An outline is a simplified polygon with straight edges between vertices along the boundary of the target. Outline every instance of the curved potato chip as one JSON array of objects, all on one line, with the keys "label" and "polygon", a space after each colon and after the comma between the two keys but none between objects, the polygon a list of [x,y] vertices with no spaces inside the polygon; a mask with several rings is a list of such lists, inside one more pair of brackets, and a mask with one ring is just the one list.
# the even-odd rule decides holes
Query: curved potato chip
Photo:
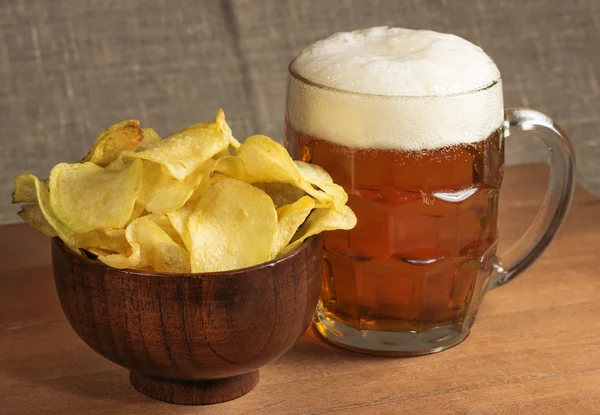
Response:
[{"label": "curved potato chip", "polygon": [[35,181],[36,177],[31,174],[19,174],[15,179],[14,190],[12,196],[12,203],[37,203],[36,189],[35,185]]},{"label": "curved potato chip", "polygon": [[[46,222],[54,231],[57,236],[71,249],[75,252],[80,253],[79,248],[85,249],[93,247],[107,251],[114,252],[123,252],[128,249],[128,244],[125,237],[125,231],[122,229],[103,229],[79,234],[72,231],[62,224],[56,217],[50,205],[50,196],[47,183],[40,180],[34,176],[34,181],[36,188],[36,195],[39,208]],[[32,210],[33,215],[33,208],[27,208]]]},{"label": "curved potato chip", "polygon": [[20,218],[49,237],[57,236],[57,233],[48,222],[44,216],[38,204],[26,204],[21,206],[21,210],[17,214]]},{"label": "curved potato chip", "polygon": [[306,195],[304,191],[288,183],[268,182],[254,182],[253,186],[257,187],[269,195],[277,208],[296,202],[302,197]]},{"label": "curved potato chip", "polygon": [[216,121],[216,125],[218,130],[222,132],[228,139],[230,145],[235,149],[239,149],[240,145],[239,141],[235,139],[233,135],[232,136],[232,131],[228,124],[227,124],[224,112],[222,108],[220,108],[217,114]]},{"label": "curved potato chip", "polygon": [[141,268],[141,248],[138,242],[130,245],[130,250],[124,253],[108,254],[98,249],[90,249],[89,251],[98,256],[98,260],[114,268],[123,269],[130,269]]},{"label": "curved potato chip", "polygon": [[348,206],[344,206],[340,211],[333,207],[326,209],[317,209],[312,212],[300,228],[290,244],[281,251],[280,256],[288,253],[299,247],[306,238],[320,233],[324,231],[343,229],[344,230],[352,229],[356,225],[357,219],[353,211]]},{"label": "curved potato chip", "polygon": [[316,186],[328,195],[332,196],[333,204],[337,209],[341,209],[348,201],[348,195],[342,187],[334,183],[333,180],[327,171],[320,166],[296,160],[294,162],[297,166],[303,178],[311,184]]},{"label": "curved potato chip", "polygon": [[112,126],[101,134],[86,157],[77,164],[62,163],[52,169],[49,180],[41,181],[33,175],[20,175],[15,180],[14,203],[24,203],[19,214],[25,221],[48,235],[60,237],[69,248],[80,254],[93,254],[109,266],[159,272],[204,272],[236,269],[261,263],[294,249],[306,238],[324,230],[353,227],[356,220],[351,210],[345,206],[347,195],[321,167],[294,161],[281,145],[265,136],[250,136],[242,145],[235,139],[220,108],[215,122],[195,124],[163,140],[152,128],[140,129],[137,121],[129,120]]},{"label": "curved potato chip", "polygon": [[271,259],[271,249],[277,228],[277,214],[270,198],[262,191],[243,181],[227,178],[211,185],[199,199],[195,209],[188,221],[189,230],[192,243],[191,262],[192,272],[206,272],[230,270],[256,265]]},{"label": "curved potato chip", "polygon": [[236,156],[224,156],[226,157],[219,158],[216,162],[212,167],[211,172],[211,176],[216,172],[224,175],[230,178],[236,178],[244,181],[245,175],[245,167],[244,163],[242,159]]},{"label": "curved potato chip", "polygon": [[195,202],[189,202],[179,209],[168,213],[166,215],[173,228],[178,234],[184,245],[189,252],[193,251],[192,250],[192,242],[189,231],[188,224],[188,220],[190,216],[193,212],[195,208]]},{"label": "curved potato chip", "polygon": [[151,147],[159,142],[163,139],[159,135],[154,129],[150,128],[142,128],[143,138],[137,149],[143,149]]},{"label": "curved potato chip", "polygon": [[185,245],[179,233],[173,226],[169,218],[165,215],[151,214],[144,217],[148,218],[146,219],[153,221],[157,225],[176,243],[185,249]]},{"label": "curved potato chip", "polygon": [[304,196],[293,203],[281,207],[277,209],[278,220],[276,236],[271,251],[272,257],[276,257],[279,252],[288,244],[300,226],[305,220],[315,206],[314,200],[308,196]]},{"label": "curved potato chip", "polygon": [[212,158],[212,160],[217,160],[223,157],[231,156],[230,150],[229,147],[215,154]]},{"label": "curved potato chip", "polygon": [[317,165],[298,160],[294,160],[294,162],[298,168],[302,176],[311,183],[315,184],[320,183],[334,183],[332,178],[326,170],[321,167]]},{"label": "curved potato chip", "polygon": [[123,152],[123,158],[140,158],[160,164],[176,179],[181,182],[195,171],[216,154],[227,148],[229,144],[227,137],[222,133],[210,128],[198,127],[193,126],[189,128],[162,140],[151,147],[135,152]]},{"label": "curved potato chip", "polygon": [[148,212],[161,214],[176,210],[183,206],[191,196],[195,189],[203,178],[203,173],[202,169],[198,169],[188,176],[182,181],[178,181],[169,174],[163,172],[161,165],[147,160],[143,160],[143,168],[141,178],[141,184],[138,196],[138,202],[143,205]]},{"label": "curved potato chip", "polygon": [[104,167],[111,163],[114,160],[124,151],[131,151],[135,150],[143,139],[143,133],[139,126],[139,121],[135,120],[127,120],[115,124],[111,126],[100,134],[100,135],[95,141],[91,149],[81,162],[91,162],[99,166]]},{"label": "curved potato chip", "polygon": [[243,161],[235,156],[224,156],[224,157],[212,160],[204,164],[201,168],[203,174],[202,179],[195,189],[189,200],[194,201],[199,199],[200,197],[211,184],[223,178],[234,178],[243,180],[245,176],[245,171]]},{"label": "curved potato chip", "polygon": [[149,267],[158,272],[190,272],[190,261],[188,252],[171,238],[157,223],[165,223],[162,219],[153,215],[148,215],[135,220],[128,225],[125,232],[127,240],[131,246],[131,251],[126,254],[99,256],[98,259],[110,266],[117,268],[144,268]]},{"label": "curved potato chip", "polygon": [[236,155],[243,160],[246,173],[245,180],[251,183],[258,182],[281,182],[291,184],[299,188],[321,202],[329,202],[333,200],[332,196],[328,195],[323,192],[316,189],[306,180],[302,176],[298,167],[294,162],[285,148],[281,145],[268,137],[260,135],[256,135],[248,138],[241,144]]},{"label": "curved potato chip", "polygon": [[130,166],[120,170],[106,170],[92,163],[74,164],[61,163],[54,167],[50,173],[49,183],[51,208],[58,219],[67,227],[75,232],[82,233],[104,228],[123,228],[131,217],[139,188],[142,166],[141,160],[135,160]]},{"label": "curved potato chip", "polygon": [[145,211],[145,207],[141,204],[136,202],[133,209],[130,217],[127,223],[125,224],[128,224],[139,217],[144,215]]}]

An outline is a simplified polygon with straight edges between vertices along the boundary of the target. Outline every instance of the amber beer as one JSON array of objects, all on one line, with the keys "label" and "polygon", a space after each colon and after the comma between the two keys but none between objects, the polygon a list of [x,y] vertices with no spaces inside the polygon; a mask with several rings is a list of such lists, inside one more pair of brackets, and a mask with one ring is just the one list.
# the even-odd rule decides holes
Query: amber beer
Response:
[{"label": "amber beer", "polygon": [[[442,38],[430,43],[432,33],[377,28],[348,34],[342,42],[334,36],[302,54],[290,66],[285,136],[287,149],[301,160],[322,166],[349,194],[348,204],[357,215],[358,225],[352,230],[326,233],[321,296],[315,318],[316,327],[327,339],[346,347],[374,353],[417,354],[441,350],[460,342],[467,334],[487,285],[495,255],[497,240],[498,193],[502,180],[503,156],[503,127],[501,83],[495,66],[480,49],[462,39]],[[380,66],[381,59],[403,41],[413,52],[429,48],[424,59],[442,59],[421,71],[404,70],[405,61],[411,61],[413,54]],[[472,86],[473,74],[461,78],[452,54],[444,49],[444,41],[452,53],[464,47],[465,60],[487,74],[487,81]],[[444,86],[460,84],[462,78],[464,91],[444,91]],[[353,55],[344,60],[345,46],[354,45],[346,52]],[[432,85],[436,87],[421,91],[419,85]],[[413,77],[424,77],[415,83]]]},{"label": "amber beer", "polygon": [[497,226],[498,194],[502,179],[503,153],[501,147],[502,133],[499,129],[482,142],[421,152],[349,148],[300,133],[288,124],[286,132],[290,145],[298,147],[301,160],[323,166],[349,194],[349,205],[357,215],[358,223],[353,230],[329,232],[324,235],[325,257],[319,312],[323,318],[341,322],[357,329],[418,332],[462,322],[470,310],[473,296],[483,289],[483,281],[489,273],[487,269],[494,254],[498,237]]}]

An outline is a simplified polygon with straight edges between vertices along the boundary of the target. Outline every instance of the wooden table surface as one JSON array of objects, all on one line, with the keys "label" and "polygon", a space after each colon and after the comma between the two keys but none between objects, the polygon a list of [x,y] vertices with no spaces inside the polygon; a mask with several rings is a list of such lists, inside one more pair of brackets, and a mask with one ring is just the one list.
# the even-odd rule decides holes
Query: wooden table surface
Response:
[{"label": "wooden table surface", "polygon": [[[255,390],[235,401],[206,407],[182,407],[154,401],[134,391],[128,383],[128,372],[99,356],[81,342],[68,325],[58,303],[51,274],[48,239],[24,225],[0,226],[0,414],[127,414],[361,414],[600,414],[600,200],[579,187],[567,222],[557,239],[539,261],[516,281],[487,295],[470,337],[461,345],[436,355],[410,358],[376,358],[348,352],[326,344],[311,328],[290,352],[261,370],[261,381]],[[501,201],[501,233],[505,246],[515,239],[535,214],[545,189],[546,169],[542,166],[522,166],[508,169]]]}]

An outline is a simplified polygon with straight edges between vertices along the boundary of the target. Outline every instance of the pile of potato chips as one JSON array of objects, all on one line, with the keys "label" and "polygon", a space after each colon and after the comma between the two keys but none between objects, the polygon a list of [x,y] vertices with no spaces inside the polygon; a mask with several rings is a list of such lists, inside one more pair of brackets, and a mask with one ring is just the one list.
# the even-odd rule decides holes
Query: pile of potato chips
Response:
[{"label": "pile of potato chips", "polygon": [[113,125],[100,135],[87,155],[77,163],[60,163],[52,169],[48,179],[42,180],[28,173],[16,177],[12,203],[23,203],[19,217],[49,236],[58,236],[66,245],[79,254],[91,254],[112,267],[139,269],[158,272],[207,272],[237,269],[265,262],[290,252],[302,244],[305,239],[326,230],[351,229],[356,225],[356,216],[346,204],[348,195],[334,182],[326,171],[317,166],[293,160],[281,145],[265,136],[251,136],[241,144],[235,139],[221,109],[214,123],[198,123],[163,140],[152,128],[140,128],[138,121],[130,120]]}]

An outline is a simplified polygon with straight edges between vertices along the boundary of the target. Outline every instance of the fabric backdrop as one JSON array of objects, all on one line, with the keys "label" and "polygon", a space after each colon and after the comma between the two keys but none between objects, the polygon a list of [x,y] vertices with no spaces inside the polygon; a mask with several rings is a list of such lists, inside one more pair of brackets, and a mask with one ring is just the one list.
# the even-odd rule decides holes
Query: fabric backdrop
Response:
[{"label": "fabric backdrop", "polygon": [[[24,171],[46,176],[51,166],[62,161],[75,161],[83,155],[100,131],[116,121],[134,117],[164,136],[197,121],[212,120],[221,105],[225,110],[237,138],[260,132],[281,140],[287,64],[304,46],[333,32],[380,25],[430,29],[458,34],[483,47],[497,63],[503,75],[506,105],[534,107],[557,119],[570,135],[578,152],[578,180],[591,189],[600,193],[599,169],[595,164],[600,152],[600,0],[411,0],[209,0],[201,1],[169,0],[3,0],[0,4],[0,223],[18,220],[9,201],[15,175]],[[520,136],[507,142],[508,162],[522,162],[543,159],[544,147]]]}]

